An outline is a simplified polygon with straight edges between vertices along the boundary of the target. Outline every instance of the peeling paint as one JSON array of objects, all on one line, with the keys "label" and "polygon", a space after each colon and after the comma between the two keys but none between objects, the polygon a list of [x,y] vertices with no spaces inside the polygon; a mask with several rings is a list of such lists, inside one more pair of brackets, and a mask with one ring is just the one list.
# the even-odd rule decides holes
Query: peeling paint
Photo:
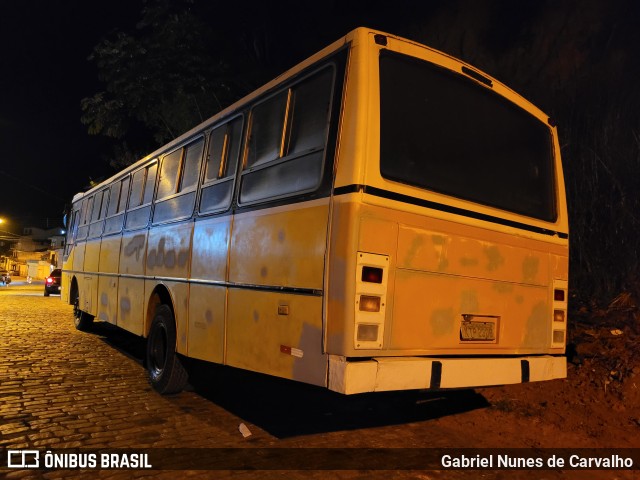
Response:
[{"label": "peeling paint", "polygon": [[463,267],[474,267],[478,265],[480,261],[476,258],[463,257],[461,258],[460,259],[460,265]]},{"label": "peeling paint", "polygon": [[524,283],[532,283],[538,275],[540,259],[536,256],[528,256],[524,261],[522,266],[523,278]]},{"label": "peeling paint", "polygon": [[410,245],[405,255],[405,263],[409,264],[413,263],[414,259],[418,255],[424,244],[423,238],[420,236],[414,236]]},{"label": "peeling paint", "polygon": [[170,269],[174,268],[176,264],[176,254],[174,250],[169,250],[169,251],[165,253],[164,266]]},{"label": "peeling paint", "polygon": [[493,288],[496,292],[503,294],[508,294],[513,292],[514,288],[513,284],[502,282],[498,282],[494,283]]},{"label": "peeling paint", "polygon": [[189,257],[189,252],[185,250],[181,250],[178,254],[178,266],[182,268],[183,267],[187,264]]},{"label": "peeling paint", "polygon": [[527,320],[524,339],[523,340],[523,346],[530,348],[543,348],[546,344],[548,340],[547,337],[549,318],[549,310],[545,302],[539,302],[534,305],[530,315]]},{"label": "peeling paint", "polygon": [[455,315],[453,308],[449,308],[447,309],[438,309],[433,311],[430,321],[431,329],[433,336],[443,336],[450,335],[454,331]]},{"label": "peeling paint", "polygon": [[446,247],[447,243],[447,237],[441,235],[437,235],[433,234],[431,238],[436,254],[436,258],[438,259],[437,269],[439,272],[443,272],[447,270],[449,266],[449,261],[447,257]]},{"label": "peeling paint", "polygon": [[129,257],[135,255],[137,261],[138,259],[139,261],[141,252],[144,250],[145,242],[145,235],[135,235],[125,246],[123,250],[125,256]]},{"label": "peeling paint", "polygon": [[129,298],[127,297],[122,297],[120,301],[120,310],[123,316],[124,316],[128,315],[131,310],[131,303]]},{"label": "peeling paint", "polygon": [[446,237],[442,235],[438,235],[434,234],[431,238],[434,245],[444,245],[446,242]]},{"label": "peeling paint", "polygon": [[460,311],[463,313],[474,313],[478,312],[479,308],[479,302],[477,292],[474,290],[463,290],[461,293],[461,298]]},{"label": "peeling paint", "polygon": [[496,270],[506,262],[500,251],[499,247],[492,245],[484,248],[484,253],[487,258],[487,270],[492,271]]}]

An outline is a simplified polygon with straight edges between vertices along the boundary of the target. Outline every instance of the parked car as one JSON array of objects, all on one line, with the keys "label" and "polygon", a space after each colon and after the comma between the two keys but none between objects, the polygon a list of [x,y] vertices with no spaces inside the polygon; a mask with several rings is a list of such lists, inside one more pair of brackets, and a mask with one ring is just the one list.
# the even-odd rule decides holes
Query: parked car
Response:
[{"label": "parked car", "polygon": [[8,271],[4,269],[0,270],[0,284],[6,286],[10,283],[11,283],[11,279],[10,275]]},{"label": "parked car", "polygon": [[49,276],[45,279],[44,296],[48,296],[52,293],[56,294],[60,293],[61,283],[61,269],[54,269]]}]

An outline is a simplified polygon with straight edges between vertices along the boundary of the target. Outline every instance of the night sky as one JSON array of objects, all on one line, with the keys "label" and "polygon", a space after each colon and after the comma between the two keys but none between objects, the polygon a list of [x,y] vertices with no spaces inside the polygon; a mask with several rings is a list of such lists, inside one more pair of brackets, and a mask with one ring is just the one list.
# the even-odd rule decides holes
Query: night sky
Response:
[{"label": "night sky", "polygon": [[2,0],[0,10],[0,57],[3,63],[0,84],[0,217],[7,219],[2,229],[21,233],[20,226],[57,226],[61,224],[64,205],[93,178],[97,178],[110,172],[108,164],[99,158],[105,140],[88,134],[85,126],[80,123],[80,101],[100,89],[95,66],[86,59],[100,39],[115,28],[126,28],[135,24],[141,8],[141,1],[21,1],[11,2]]},{"label": "night sky", "polygon": [[[0,87],[0,216],[8,221],[0,229],[19,233],[22,226],[60,225],[64,208],[74,194],[85,189],[90,182],[116,173],[108,164],[111,140],[89,134],[81,121],[80,101],[104,89],[98,78],[97,67],[87,59],[100,40],[116,29],[131,32],[140,18],[144,0],[42,1],[30,0],[14,1],[0,0],[0,57],[2,64]],[[277,46],[281,61],[277,74],[358,26],[366,26],[418,40],[459,57],[490,73],[530,99],[552,116],[567,88],[557,98],[536,96],[536,89],[544,91],[557,80],[539,75],[522,76],[522,65],[538,62],[553,69],[556,76],[570,85],[576,79],[587,85],[598,84],[614,62],[610,62],[600,69],[590,69],[580,62],[599,45],[612,59],[632,57],[616,56],[615,49],[630,53],[628,32],[637,31],[635,23],[640,14],[633,1],[614,2],[612,21],[600,19],[600,6],[609,4],[602,0],[586,0],[580,12],[572,10],[573,2],[489,0],[481,2],[458,0],[389,1],[377,0],[325,0],[319,4],[294,1],[217,3],[212,0],[208,7],[229,9],[225,14],[233,28],[245,28],[258,18],[267,24],[276,18],[284,22],[271,27],[285,40]],[[483,56],[469,47],[480,42],[490,45],[491,51]],[[616,25],[600,25],[599,35],[590,36],[583,33],[599,23],[616,22]],[[578,76],[562,78],[564,66],[579,72]],[[588,115],[597,118],[586,103],[575,102]],[[540,22],[534,27],[526,20],[537,16]],[[516,42],[524,48],[505,51]],[[493,61],[513,57],[513,63]],[[623,61],[618,68],[628,77]],[[619,73],[612,73],[610,79],[623,78]],[[607,91],[624,91],[615,85]],[[220,18],[208,18],[209,23],[219,22]],[[593,75],[593,80],[584,81],[585,75]],[[565,26],[556,24],[566,18]],[[589,93],[586,100],[595,98]]]}]

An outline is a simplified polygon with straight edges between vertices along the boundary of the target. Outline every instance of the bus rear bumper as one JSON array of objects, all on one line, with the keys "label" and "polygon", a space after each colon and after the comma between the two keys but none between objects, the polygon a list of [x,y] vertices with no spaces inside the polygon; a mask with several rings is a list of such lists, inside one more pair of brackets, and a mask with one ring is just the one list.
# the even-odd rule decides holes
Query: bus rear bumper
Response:
[{"label": "bus rear bumper", "polygon": [[469,388],[510,384],[566,378],[567,373],[566,356],[539,356],[488,358],[383,357],[353,361],[341,356],[329,355],[328,389],[345,394],[354,394],[368,392],[419,389],[436,389]]}]

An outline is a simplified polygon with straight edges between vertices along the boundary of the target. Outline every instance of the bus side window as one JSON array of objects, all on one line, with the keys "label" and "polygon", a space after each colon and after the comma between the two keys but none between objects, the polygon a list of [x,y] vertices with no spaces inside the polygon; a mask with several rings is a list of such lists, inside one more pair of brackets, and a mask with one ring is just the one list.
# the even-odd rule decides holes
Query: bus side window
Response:
[{"label": "bus side window", "polygon": [[157,170],[157,161],[154,162],[135,172],[132,177],[125,228],[130,229],[142,228],[147,226],[149,220],[151,208],[151,201],[155,185]]},{"label": "bus side window", "polygon": [[83,200],[82,206],[80,214],[80,220],[76,240],[83,240],[87,238],[89,227],[90,220],[92,213],[94,197],[92,196]]},{"label": "bus side window", "polygon": [[81,205],[77,204],[73,204],[73,212],[71,217],[71,221],[68,227],[64,253],[65,261],[70,253],[73,246],[75,242],[75,238],[77,234],[78,226],[78,222]]},{"label": "bus side window", "polygon": [[165,156],[162,161],[160,177],[153,219],[153,224],[187,218],[192,215],[195,203],[196,193],[204,147],[204,137],[200,138]]},{"label": "bus side window", "polygon": [[90,238],[94,238],[99,237],[102,233],[104,222],[103,220],[105,215],[109,197],[109,190],[105,189],[95,195],[95,201],[90,224],[88,236]]},{"label": "bus side window", "polygon": [[235,175],[237,167],[241,141],[243,117],[239,117],[214,129],[210,134],[209,146],[205,169],[205,176],[200,203],[200,214],[224,211],[230,207]]},{"label": "bus side window", "polygon": [[104,235],[120,232],[122,229],[127,196],[130,181],[130,177],[128,176],[123,179],[112,183],[110,189],[110,199],[106,216],[107,216],[104,229]]},{"label": "bus side window", "polygon": [[239,204],[249,204],[263,200],[271,200],[314,191],[320,186],[324,163],[324,154],[331,103],[334,74],[334,68],[325,68],[280,93],[255,106],[251,112],[248,141],[239,199]]}]

